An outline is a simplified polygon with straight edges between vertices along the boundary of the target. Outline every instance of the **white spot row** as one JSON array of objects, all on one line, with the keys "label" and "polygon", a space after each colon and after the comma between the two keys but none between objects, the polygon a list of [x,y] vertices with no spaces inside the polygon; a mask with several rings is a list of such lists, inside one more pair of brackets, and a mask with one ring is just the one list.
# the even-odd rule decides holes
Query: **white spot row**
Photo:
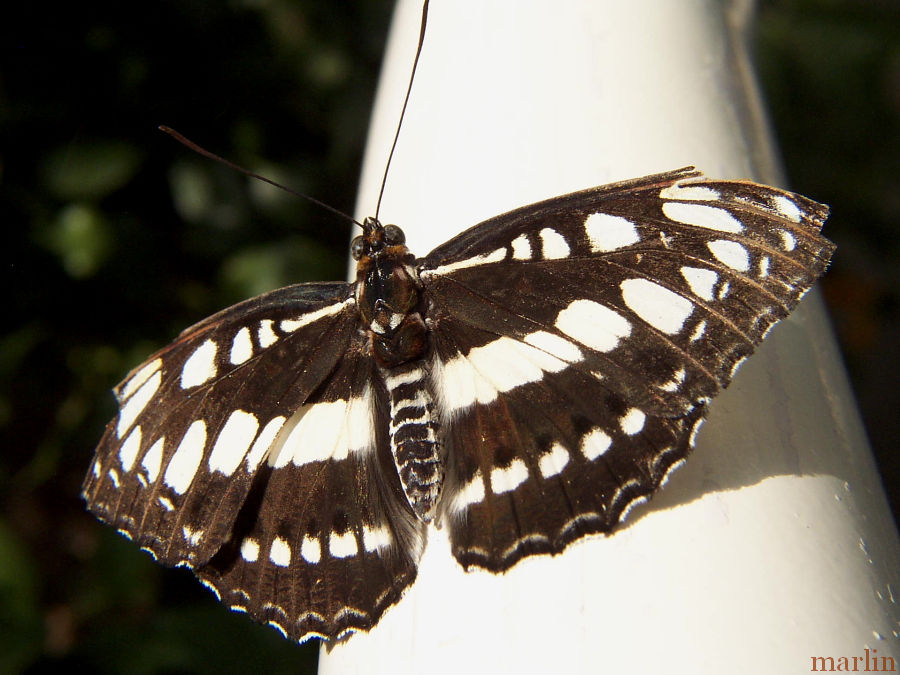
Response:
[{"label": "white spot row", "polygon": [[[489,479],[490,488],[493,494],[500,494],[514,490],[529,478],[528,470],[523,460],[516,459],[506,467],[499,467],[492,470]],[[453,498],[450,510],[457,513],[483,501],[486,495],[484,480],[480,471],[477,471],[471,480],[462,486]],[[544,479],[561,474],[572,458],[569,452],[560,442],[556,442],[538,459],[538,467]],[[595,428],[581,438],[580,452],[588,461],[593,461],[608,451],[612,444],[612,437],[599,428]],[[644,413],[633,407],[620,419],[620,426],[623,432],[630,435],[638,433],[642,430],[646,419]]]},{"label": "white spot row", "polygon": [[[337,558],[344,558],[356,555],[360,552],[355,533],[348,531],[343,533],[331,532],[328,538],[328,551],[331,556]],[[393,538],[389,528],[383,526],[374,528],[362,526],[362,540],[364,552],[375,552],[392,546]],[[290,543],[282,537],[275,537],[270,545],[268,557],[273,564],[280,567],[290,567],[293,553]],[[307,535],[302,538],[300,545],[300,557],[308,563],[319,563],[322,557],[322,545],[319,538]],[[240,548],[241,557],[247,562],[255,562],[259,559],[260,545],[256,538],[246,537],[242,542]]]}]

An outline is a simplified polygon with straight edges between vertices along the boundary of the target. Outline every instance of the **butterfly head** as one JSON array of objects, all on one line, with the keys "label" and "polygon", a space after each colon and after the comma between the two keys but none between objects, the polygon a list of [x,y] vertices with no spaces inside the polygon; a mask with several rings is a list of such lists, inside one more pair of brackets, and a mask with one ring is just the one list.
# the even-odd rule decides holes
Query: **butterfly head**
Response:
[{"label": "butterfly head", "polygon": [[363,222],[363,235],[355,237],[351,243],[351,252],[353,259],[364,265],[364,258],[378,258],[384,256],[389,256],[395,258],[401,258],[408,253],[405,244],[405,235],[401,228],[393,224],[383,225],[377,218],[368,217]]}]

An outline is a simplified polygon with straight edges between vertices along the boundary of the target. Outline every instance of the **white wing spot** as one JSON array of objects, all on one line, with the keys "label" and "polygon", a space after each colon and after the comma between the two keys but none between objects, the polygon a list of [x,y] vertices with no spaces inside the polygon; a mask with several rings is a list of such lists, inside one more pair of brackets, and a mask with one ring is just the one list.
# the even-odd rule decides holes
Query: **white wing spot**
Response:
[{"label": "white wing spot", "polygon": [[136,391],[153,375],[162,368],[162,359],[157,358],[143,366],[127,383],[121,390],[120,400],[125,401]]},{"label": "white wing spot", "polygon": [[217,370],[215,363],[215,359],[217,352],[217,345],[213,340],[207,339],[193,353],[184,364],[181,375],[181,389],[187,389],[205,383],[216,376]]},{"label": "white wing spot", "polygon": [[789,252],[794,250],[796,247],[796,240],[794,236],[791,232],[784,230],[779,232],[782,242],[782,246],[784,250]]},{"label": "white wing spot", "polygon": [[246,456],[247,471],[250,472],[254,471],[262,460],[267,456],[270,449],[286,419],[284,416],[278,416],[269,421],[258,436]]},{"label": "white wing spot", "polygon": [[607,352],[616,348],[622,339],[628,337],[631,332],[631,324],[622,316],[608,307],[586,299],[573,301],[557,315],[555,326],[563,333],[590,348],[602,352]]},{"label": "white wing spot", "polygon": [[120,485],[120,480],[118,472],[114,469],[110,469],[108,472],[108,475],[115,489],[119,489]]},{"label": "white wing spot", "polygon": [[452,509],[453,512],[460,512],[477,503],[481,503],[485,497],[485,488],[483,479],[480,471],[477,471],[471,480],[467,483],[458,491],[453,500]]},{"label": "white wing spot", "polygon": [[281,567],[289,567],[291,558],[291,550],[290,546],[286,540],[280,537],[275,537],[272,542],[269,554],[269,560],[274,564]]},{"label": "white wing spot", "polygon": [[245,362],[251,358],[253,354],[253,347],[249,329],[243,326],[235,335],[232,342],[229,359],[232,364],[237,365]]},{"label": "white wing spot", "polygon": [[258,542],[252,538],[246,538],[242,541],[240,549],[241,557],[247,562],[256,562],[258,559],[260,547]]},{"label": "white wing spot", "polygon": [[152,444],[144,456],[141,462],[141,466],[145,472],[149,483],[155,482],[159,474],[164,446],[165,435]]},{"label": "white wing spot", "polygon": [[728,211],[721,208],[708,205],[678,202],[665,202],[662,207],[663,214],[673,221],[706,229],[736,234],[742,232],[744,228],[740,221]]},{"label": "white wing spot", "polygon": [[761,258],[759,265],[759,275],[761,278],[765,278],[768,276],[770,268],[770,259],[767,255]]},{"label": "white wing spot", "polygon": [[392,543],[392,537],[390,531],[387,527],[383,527],[371,528],[364,525],[362,529],[363,539],[363,545],[366,551],[372,552],[382,549],[390,547]]},{"label": "white wing spot", "polygon": [[374,431],[371,389],[367,387],[362,396],[352,398],[348,401],[338,400],[303,406],[294,415],[289,423],[293,426],[276,455],[269,454],[269,463],[275,468],[280,468],[291,462],[297,466],[317,461],[345,459],[352,453],[369,450],[373,445]]},{"label": "white wing spot", "polygon": [[652,281],[640,278],[622,280],[620,286],[625,304],[646,322],[658,330],[668,334],[676,334],[684,327],[684,323],[693,312],[694,304],[686,298]]},{"label": "white wing spot", "polygon": [[548,478],[560,474],[569,462],[569,452],[564,446],[557,442],[553,444],[550,452],[544,454],[540,457],[539,464],[539,468],[543,477]]},{"label": "white wing spot", "polygon": [[745,272],[749,270],[749,253],[745,247],[741,244],[733,241],[720,239],[707,243],[707,246],[716,259],[728,267],[738,271]]},{"label": "white wing spot", "polygon": [[206,441],[206,423],[201,420],[196,420],[190,426],[175,451],[166,469],[164,476],[164,482],[178,494],[184,494],[193,480],[201,460]]},{"label": "white wing spot", "polygon": [[726,281],[720,286],[716,295],[718,300],[724,300],[727,296],[730,290],[731,286],[730,282]]},{"label": "white wing spot", "polygon": [[164,496],[158,496],[157,500],[163,508],[167,511],[172,511],[175,509],[174,505],[171,500]]},{"label": "white wing spot", "polygon": [[[476,403],[487,403],[496,399],[498,392],[506,392],[528,383],[540,380],[546,372],[560,372],[573,362],[580,361],[583,357],[579,349],[571,342],[547,332],[539,331],[523,337],[521,341],[505,336],[481,346],[474,348],[466,355],[458,355],[445,362],[436,362],[435,371],[440,373],[440,402],[446,413],[466,408]],[[422,406],[425,402],[413,400],[409,405]]]},{"label": "white wing spot", "polygon": [[713,300],[713,288],[718,280],[719,276],[715,271],[703,268],[684,266],[680,269],[681,274],[687,282],[693,293],[702,299],[709,301]]},{"label": "white wing spot", "polygon": [[342,302],[324,307],[314,311],[302,315],[296,319],[290,319],[282,320],[279,325],[280,329],[285,332],[293,332],[305,326],[315,322],[325,317],[341,312],[346,306],[355,302],[352,297]]},{"label": "white wing spot", "polygon": [[690,342],[695,342],[701,338],[705,334],[705,330],[708,322],[704,319],[698,323],[693,332],[690,338]]},{"label": "white wing spot", "polygon": [[542,243],[542,255],[545,260],[552,259],[561,259],[570,256],[570,248],[564,237],[558,232],[550,228],[544,228],[538,233]]},{"label": "white wing spot", "polygon": [[634,435],[640,432],[644,426],[646,418],[645,414],[637,408],[630,408],[620,420],[620,426],[623,432],[628,435]]},{"label": "white wing spot", "polygon": [[479,373],[488,380],[496,391],[505,392],[529,382],[533,382],[542,379],[544,372],[559,372],[567,367],[567,363],[541,350],[508,337],[504,336],[485,345],[472,349],[467,356],[468,360]]},{"label": "white wing spot", "polygon": [[118,438],[122,438],[124,434],[132,425],[137,417],[155,395],[161,384],[161,371],[157,370],[141,385],[127,401],[120,411],[116,429]]},{"label": "white wing spot", "polygon": [[777,195],[773,197],[773,202],[777,211],[787,219],[797,223],[801,222],[803,213],[796,203],[787,197],[782,195]]},{"label": "white wing spot", "polygon": [[595,428],[583,437],[581,442],[580,451],[588,460],[592,461],[603,454],[610,448],[612,441],[611,437],[599,428]]},{"label": "white wing spot", "polygon": [[496,388],[480,373],[476,369],[466,356],[460,354],[443,363],[436,356],[433,362],[433,379],[441,385],[437,391],[439,396],[438,401],[447,416],[458,409],[464,409],[476,403],[488,403],[496,399],[498,395]]},{"label": "white wing spot", "polygon": [[259,427],[259,422],[254,414],[241,410],[235,410],[230,415],[217,438],[208,460],[210,471],[217,471],[227,476],[231,476],[241,463],[255,437]]},{"label": "white wing spot", "polygon": [[358,553],[358,548],[355,536],[352,530],[342,534],[332,531],[329,537],[329,551],[332,556],[338,558],[345,558]]},{"label": "white wing spot", "polygon": [[316,538],[305,536],[302,541],[301,546],[301,557],[308,562],[314,564],[320,562],[322,550],[320,541]]},{"label": "white wing spot", "polygon": [[682,368],[675,372],[671,380],[659,386],[661,390],[669,392],[674,392],[678,390],[685,380],[686,372],[684,368]]},{"label": "white wing spot", "polygon": [[528,238],[525,234],[521,234],[512,241],[513,259],[520,260],[529,260],[532,256],[532,250]]},{"label": "white wing spot", "polygon": [[420,275],[426,277],[433,275],[441,275],[450,273],[457,270],[480,265],[500,262],[506,259],[506,248],[501,248],[489,253],[462,260],[437,267],[432,270],[423,270]]},{"label": "white wing spot", "polygon": [[626,218],[599,212],[588,216],[583,226],[593,252],[606,252],[629,246],[640,241],[640,237],[634,223]]},{"label": "white wing spot", "polygon": [[526,335],[523,339],[524,342],[565,362],[570,363],[581,361],[584,357],[580,349],[573,343],[565,339],[551,333],[544,331],[539,331]]},{"label": "white wing spot", "polygon": [[659,197],[664,200],[669,199],[688,201],[716,201],[720,199],[719,192],[709,187],[687,184],[676,184],[665,188],[660,191]]},{"label": "white wing spot", "polygon": [[513,490],[523,483],[528,477],[528,471],[526,466],[523,461],[519,459],[515,459],[506,467],[496,467],[491,472],[490,478],[492,490],[495,494],[499,494]]},{"label": "white wing spot", "polygon": [[279,339],[273,328],[273,321],[269,319],[265,319],[261,321],[257,331],[257,335],[260,346],[264,349],[274,344]]},{"label": "white wing spot", "polygon": [[194,530],[186,525],[182,527],[182,534],[185,541],[191,546],[197,546],[202,538],[203,534],[203,530]]},{"label": "white wing spot", "polygon": [[140,426],[136,426],[128,436],[120,448],[119,453],[119,457],[122,468],[126,473],[130,471],[140,449],[142,433]]}]

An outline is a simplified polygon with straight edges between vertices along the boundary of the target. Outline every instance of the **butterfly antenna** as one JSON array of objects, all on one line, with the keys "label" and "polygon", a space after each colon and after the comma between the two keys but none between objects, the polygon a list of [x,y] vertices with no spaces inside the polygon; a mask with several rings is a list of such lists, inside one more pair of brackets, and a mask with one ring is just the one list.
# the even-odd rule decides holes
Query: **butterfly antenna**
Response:
[{"label": "butterfly antenna", "polygon": [[315,198],[287,187],[261,175],[251,171],[231,161],[217,155],[200,146],[173,129],[169,127],[161,125],[159,129],[198,154],[223,164],[239,172],[273,186],[310,202],[336,215],[357,225],[362,228],[362,224],[357,221],[352,217],[333,207]]},{"label": "butterfly antenna", "polygon": [[408,86],[397,127],[383,176],[375,213],[375,219],[377,222],[381,203],[385,188],[387,178],[393,155],[396,148],[402,124],[409,100],[415,76],[420,55],[423,47],[426,28],[429,0],[425,0],[423,5],[419,39],[416,53]]}]

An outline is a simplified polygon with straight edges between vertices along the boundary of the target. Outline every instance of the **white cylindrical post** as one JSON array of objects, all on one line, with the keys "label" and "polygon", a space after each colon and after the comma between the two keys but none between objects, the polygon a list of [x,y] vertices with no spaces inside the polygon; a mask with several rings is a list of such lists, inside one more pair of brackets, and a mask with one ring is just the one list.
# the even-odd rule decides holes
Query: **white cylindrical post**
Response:
[{"label": "white cylindrical post", "polygon": [[[809,673],[814,657],[898,656],[896,630],[900,547],[820,299],[813,292],[790,319],[777,326],[723,395],[715,399],[693,456],[651,503],[634,510],[618,534],[578,542],[560,556],[528,558],[504,575],[461,571],[440,531],[432,530],[417,582],[372,631],[321,652],[320,673],[641,673]],[[400,224],[418,256],[472,224],[510,209],[573,190],[693,164],[715,177],[742,177],[777,183],[781,180],[742,40],[741,15],[727,3],[711,1],[527,0],[432,0],[424,52],[382,205],[381,220]],[[419,32],[420,0],[400,0],[378,95],[360,191],[360,216],[372,214]]]}]

